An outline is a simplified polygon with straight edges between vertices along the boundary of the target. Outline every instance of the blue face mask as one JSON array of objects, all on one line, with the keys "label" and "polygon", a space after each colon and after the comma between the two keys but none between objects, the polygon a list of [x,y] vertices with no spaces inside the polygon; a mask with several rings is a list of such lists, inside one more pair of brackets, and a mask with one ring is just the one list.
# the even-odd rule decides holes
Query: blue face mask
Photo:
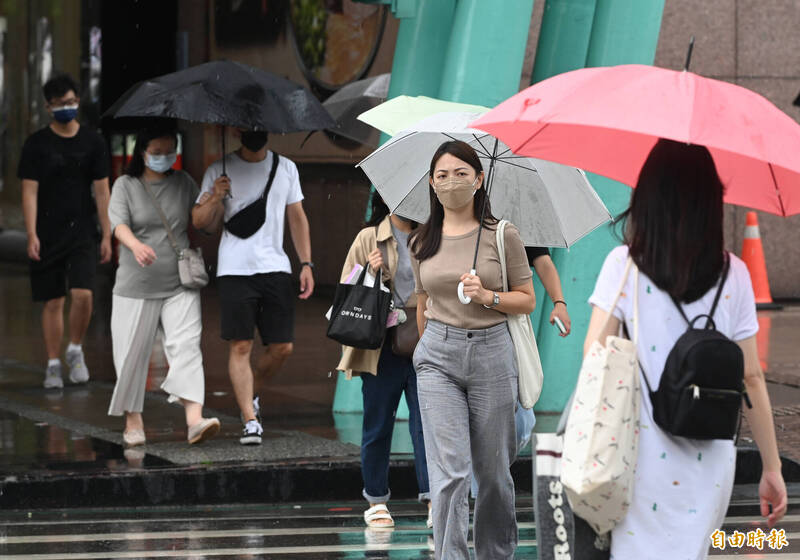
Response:
[{"label": "blue face mask", "polygon": [[78,113],[78,104],[74,105],[70,105],[53,109],[52,111],[53,117],[56,121],[60,123],[65,124],[70,122],[76,118]]},{"label": "blue face mask", "polygon": [[163,173],[170,169],[175,163],[177,159],[177,154],[174,153],[166,155],[152,155],[145,152],[145,165],[153,171],[159,173]]}]

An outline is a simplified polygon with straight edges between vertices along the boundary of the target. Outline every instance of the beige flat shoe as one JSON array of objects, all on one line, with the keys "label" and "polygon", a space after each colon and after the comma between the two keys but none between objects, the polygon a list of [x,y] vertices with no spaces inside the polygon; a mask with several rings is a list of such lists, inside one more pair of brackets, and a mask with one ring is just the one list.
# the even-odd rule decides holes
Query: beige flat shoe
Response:
[{"label": "beige flat shoe", "polygon": [[212,437],[217,434],[220,428],[220,421],[216,418],[207,418],[200,421],[189,427],[187,439],[189,444],[193,444],[200,443]]},{"label": "beige flat shoe", "polygon": [[140,446],[145,444],[146,440],[144,431],[139,429],[134,429],[132,430],[128,430],[123,432],[123,441],[125,446],[129,447]]}]

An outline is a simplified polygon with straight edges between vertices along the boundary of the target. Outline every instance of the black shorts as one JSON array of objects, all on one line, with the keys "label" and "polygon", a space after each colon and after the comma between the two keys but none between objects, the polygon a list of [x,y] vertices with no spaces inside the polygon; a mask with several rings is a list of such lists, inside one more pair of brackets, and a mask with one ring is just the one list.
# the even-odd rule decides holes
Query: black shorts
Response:
[{"label": "black shorts", "polygon": [[97,244],[93,238],[81,238],[68,235],[58,240],[47,243],[42,240],[40,248],[40,261],[30,261],[30,278],[33,301],[47,301],[63,297],[68,289],[83,289],[94,290],[98,252]]},{"label": "black shorts", "polygon": [[254,336],[254,328],[258,328],[263,344],[294,342],[294,306],[297,295],[290,274],[282,272],[257,274],[249,276],[222,276],[217,278],[221,310],[221,335],[224,340],[252,340]]}]

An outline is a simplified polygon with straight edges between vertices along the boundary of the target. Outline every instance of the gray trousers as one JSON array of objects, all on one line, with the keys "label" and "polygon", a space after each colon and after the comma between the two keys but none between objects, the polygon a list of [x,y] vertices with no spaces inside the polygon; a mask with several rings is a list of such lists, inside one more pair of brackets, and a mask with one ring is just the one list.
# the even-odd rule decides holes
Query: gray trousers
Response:
[{"label": "gray trousers", "polygon": [[518,372],[512,342],[506,322],[486,329],[470,330],[453,327],[429,320],[414,355],[414,365],[417,372],[418,391],[429,474],[434,526],[435,556],[439,560],[469,560],[468,546],[470,469],[481,486],[475,504],[473,533],[476,559],[481,560],[513,559],[518,541],[514,499],[514,486],[510,471],[516,452],[515,406],[518,398]]}]

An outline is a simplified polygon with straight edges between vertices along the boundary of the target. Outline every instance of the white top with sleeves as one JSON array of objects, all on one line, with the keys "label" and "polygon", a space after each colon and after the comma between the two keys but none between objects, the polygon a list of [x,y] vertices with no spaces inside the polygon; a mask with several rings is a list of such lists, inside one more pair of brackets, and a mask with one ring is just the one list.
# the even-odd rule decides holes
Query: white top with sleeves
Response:
[{"label": "white top with sleeves", "polygon": [[[722,525],[733,486],[736,452],[732,439],[703,441],[671,436],[662,431],[653,421],[652,406],[644,381],[642,381],[641,427],[632,505],[623,522],[612,531],[611,559],[693,560],[706,558],[712,532]],[[638,356],[651,387],[657,389],[667,356],[677,340],[687,329],[687,325],[667,293],[660,290],[644,273],[639,274],[639,329]],[[717,330],[736,342],[751,337],[758,331],[755,303],[748,269],[740,259],[731,254],[730,268],[714,318]],[[623,246],[613,249],[604,262],[589,303],[606,311],[610,308],[619,286],[628,256],[628,247]],[[624,321],[632,334],[633,274],[630,274],[613,315]],[[698,300],[681,306],[689,319],[709,312],[717,289],[717,284]]]}]

